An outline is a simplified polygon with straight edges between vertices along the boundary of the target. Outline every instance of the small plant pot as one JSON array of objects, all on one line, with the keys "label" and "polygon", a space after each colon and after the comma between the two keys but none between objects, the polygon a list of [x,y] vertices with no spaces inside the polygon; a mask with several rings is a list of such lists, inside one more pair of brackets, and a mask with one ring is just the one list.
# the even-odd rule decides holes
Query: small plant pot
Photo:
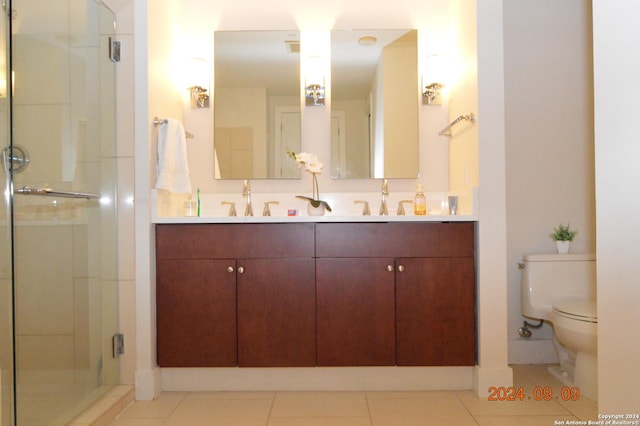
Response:
[{"label": "small plant pot", "polygon": [[570,241],[556,241],[557,252],[560,254],[565,254],[569,253],[570,247]]},{"label": "small plant pot", "polygon": [[307,208],[308,217],[309,216],[324,216],[325,214],[325,205],[321,203],[318,207],[314,207],[311,203],[308,203]]}]

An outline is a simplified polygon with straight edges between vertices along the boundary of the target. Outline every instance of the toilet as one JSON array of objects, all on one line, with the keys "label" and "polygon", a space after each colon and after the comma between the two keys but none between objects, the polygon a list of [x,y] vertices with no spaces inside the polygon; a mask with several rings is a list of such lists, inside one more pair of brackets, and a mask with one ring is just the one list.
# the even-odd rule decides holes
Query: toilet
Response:
[{"label": "toilet", "polygon": [[567,385],[579,388],[581,395],[597,401],[597,320],[596,297],[596,259],[594,254],[533,254],[523,256],[521,282],[521,312],[523,316],[533,319],[544,320],[551,324],[554,332],[554,346],[558,354],[560,367],[553,367],[548,371]]}]

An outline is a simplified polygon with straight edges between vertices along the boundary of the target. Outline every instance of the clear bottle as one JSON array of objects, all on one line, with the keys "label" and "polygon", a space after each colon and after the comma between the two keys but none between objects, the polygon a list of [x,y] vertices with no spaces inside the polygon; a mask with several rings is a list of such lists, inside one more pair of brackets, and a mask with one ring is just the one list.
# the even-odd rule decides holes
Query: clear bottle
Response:
[{"label": "clear bottle", "polygon": [[414,200],[414,215],[426,215],[426,198],[423,191],[423,184],[417,184],[416,193]]}]

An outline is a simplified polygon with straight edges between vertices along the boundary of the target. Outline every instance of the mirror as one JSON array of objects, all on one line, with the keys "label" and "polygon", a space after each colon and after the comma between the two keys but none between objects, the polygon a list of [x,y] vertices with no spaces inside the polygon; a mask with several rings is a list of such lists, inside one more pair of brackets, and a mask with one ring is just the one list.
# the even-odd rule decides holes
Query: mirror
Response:
[{"label": "mirror", "polygon": [[418,122],[419,104],[417,48],[417,30],[400,29],[396,30],[333,30],[331,36],[331,176],[336,179],[363,178],[417,178],[419,173],[418,154]]},{"label": "mirror", "polygon": [[300,168],[286,156],[286,149],[300,153],[300,47],[298,31],[215,31],[214,38],[214,158],[216,179],[259,179],[300,178]]}]

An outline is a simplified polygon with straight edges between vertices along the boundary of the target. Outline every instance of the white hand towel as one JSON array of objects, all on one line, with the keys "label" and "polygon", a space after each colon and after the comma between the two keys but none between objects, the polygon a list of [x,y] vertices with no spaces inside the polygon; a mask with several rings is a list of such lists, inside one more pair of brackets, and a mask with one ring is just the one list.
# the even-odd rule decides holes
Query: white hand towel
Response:
[{"label": "white hand towel", "polygon": [[187,159],[186,140],[185,131],[183,125],[177,120],[168,118],[166,123],[161,125],[158,134],[158,173],[156,185],[156,189],[163,189],[176,194],[191,193],[191,184],[189,176],[189,171]]}]

